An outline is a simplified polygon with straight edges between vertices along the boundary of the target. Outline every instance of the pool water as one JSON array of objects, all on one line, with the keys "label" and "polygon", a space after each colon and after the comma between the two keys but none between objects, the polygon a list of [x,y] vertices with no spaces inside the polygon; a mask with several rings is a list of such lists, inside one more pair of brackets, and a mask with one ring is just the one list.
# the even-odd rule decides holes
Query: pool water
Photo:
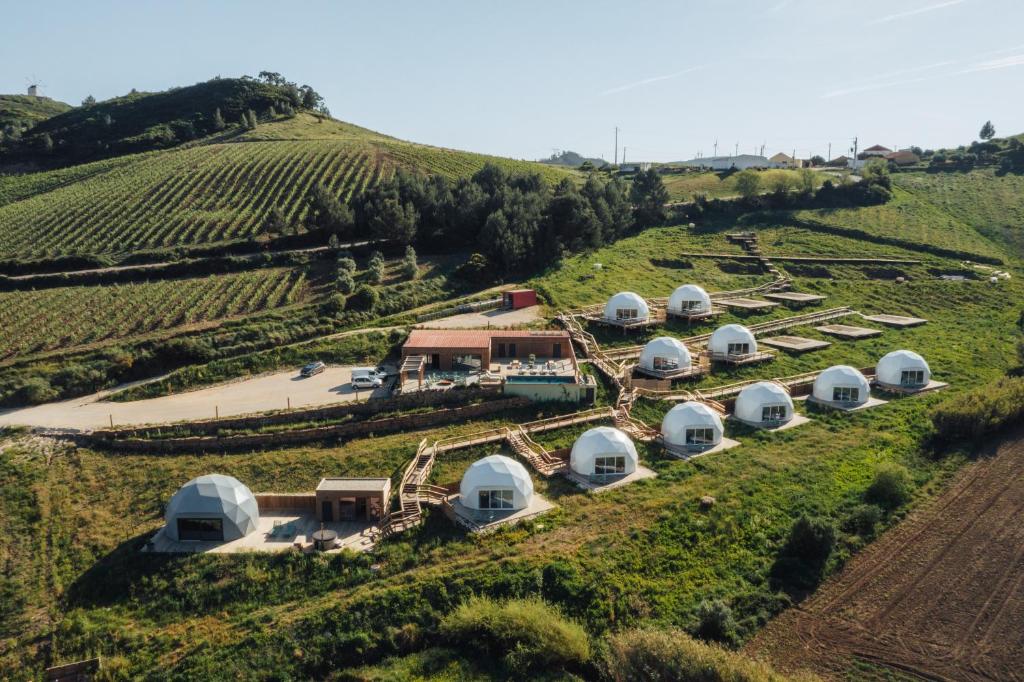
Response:
[{"label": "pool water", "polygon": [[509,383],[543,383],[550,384],[575,383],[574,377],[562,375],[522,375],[515,374],[508,375],[506,381]]}]

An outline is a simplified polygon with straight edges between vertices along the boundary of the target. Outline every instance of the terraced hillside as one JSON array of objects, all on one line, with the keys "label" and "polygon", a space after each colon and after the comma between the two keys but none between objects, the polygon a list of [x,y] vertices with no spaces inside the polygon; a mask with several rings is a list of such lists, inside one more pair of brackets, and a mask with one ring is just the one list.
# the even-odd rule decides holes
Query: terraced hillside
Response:
[{"label": "terraced hillside", "polygon": [[[692,201],[695,194],[704,194],[708,199],[734,197],[739,195],[736,185],[736,173],[703,172],[705,173],[688,173],[664,176],[664,182],[672,201]],[[772,191],[773,185],[782,180],[788,182],[793,186],[797,185],[799,178],[797,170],[773,169],[760,172],[762,191]],[[830,176],[823,173],[816,173],[816,186],[820,186]]]},{"label": "terraced hillside", "polygon": [[301,114],[265,124],[248,134],[217,141],[88,164],[79,167],[0,181],[0,204],[6,191],[14,200],[0,207],[0,257],[28,257],[59,253],[122,253],[134,250],[247,238],[255,233],[272,207],[281,208],[290,224],[300,225],[306,216],[308,191],[319,182],[345,197],[361,191],[403,167],[455,178],[471,174],[488,162],[511,168],[535,170],[554,182],[572,171],[553,167],[409,143],[339,122]]},{"label": "terraced hillside", "polygon": [[33,291],[0,292],[0,360],[36,352],[59,348],[66,349],[115,338],[125,338],[140,334],[269,309],[303,301],[307,293],[305,274],[285,267],[206,277],[104,286],[79,286]]}]

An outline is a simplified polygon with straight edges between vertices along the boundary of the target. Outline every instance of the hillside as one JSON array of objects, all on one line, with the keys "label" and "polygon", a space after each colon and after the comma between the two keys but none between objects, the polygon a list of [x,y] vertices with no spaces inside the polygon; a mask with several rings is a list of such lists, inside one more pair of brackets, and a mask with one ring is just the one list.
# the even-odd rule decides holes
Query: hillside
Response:
[{"label": "hillside", "polygon": [[60,165],[125,154],[173,147],[189,141],[240,128],[242,115],[252,110],[261,118],[269,117],[273,111],[286,111],[303,108],[303,95],[294,84],[277,84],[249,78],[218,79],[156,93],[133,91],[126,95],[59,112],[54,116],[41,119],[16,142],[10,141],[1,148],[0,161],[31,162],[43,165]]},{"label": "hillside", "polygon": [[30,128],[48,119],[66,112],[72,109],[71,105],[45,97],[22,95],[0,95],[0,127],[0,142],[14,129],[20,130]]},{"label": "hillside", "polygon": [[[279,116],[250,131],[187,146],[85,164],[76,167],[21,176],[0,177],[0,258],[40,256],[51,253],[111,253],[248,238],[254,234],[272,207],[280,207],[290,225],[300,225],[306,216],[308,192],[317,182],[346,197],[362,191],[402,168],[454,178],[469,175],[490,161],[508,169],[533,170],[553,182],[569,174],[570,170],[406,142],[335,120],[300,113],[293,117]],[[3,205],[4,196],[11,196],[10,204]]]}]

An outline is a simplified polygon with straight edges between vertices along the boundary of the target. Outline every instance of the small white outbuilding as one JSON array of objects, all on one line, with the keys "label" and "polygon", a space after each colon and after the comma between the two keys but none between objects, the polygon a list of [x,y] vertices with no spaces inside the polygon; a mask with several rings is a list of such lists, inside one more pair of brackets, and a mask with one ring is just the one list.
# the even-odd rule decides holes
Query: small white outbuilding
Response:
[{"label": "small white outbuilding", "polygon": [[654,338],[645,345],[641,352],[637,367],[642,372],[657,376],[663,376],[683,372],[691,367],[691,356],[685,345],[676,338],[663,336]]},{"label": "small white outbuilding", "polygon": [[661,432],[666,448],[671,451],[690,452],[707,450],[721,443],[724,430],[719,413],[704,403],[688,401],[674,406],[663,418]]},{"label": "small white outbuilding", "polygon": [[888,353],[876,364],[876,382],[883,387],[910,390],[920,389],[928,385],[931,379],[931,374],[929,366],[922,356],[912,351],[906,350],[899,350]]},{"label": "small white outbuilding", "polygon": [[711,299],[705,290],[699,286],[692,284],[686,284],[675,289],[669,297],[667,305],[667,312],[674,315],[687,316],[703,315],[711,312]]},{"label": "small white outbuilding", "polygon": [[627,434],[616,428],[602,426],[586,430],[575,442],[570,453],[570,469],[578,475],[595,479],[604,479],[629,475],[636,471],[638,464],[638,454],[634,444]]},{"label": "small white outbuilding", "polygon": [[870,397],[870,388],[867,380],[861,372],[851,366],[843,365],[837,365],[828,368],[820,373],[815,379],[812,390],[812,396],[815,401],[828,405],[835,405],[847,408],[854,407],[866,404]]},{"label": "small white outbuilding", "polygon": [[233,477],[219,474],[198,476],[184,484],[172,497],[165,511],[165,524],[164,534],[172,541],[227,541],[236,540],[257,530],[259,518],[259,509],[255,498],[250,489]]},{"label": "small white outbuilding", "polygon": [[618,293],[612,296],[606,304],[603,313],[603,319],[607,322],[617,324],[631,324],[647,322],[650,316],[649,308],[646,302],[642,297],[635,293],[626,291]]},{"label": "small white outbuilding", "polygon": [[793,418],[794,408],[792,400],[786,389],[778,383],[762,381],[744,387],[736,398],[734,410],[734,417],[740,421],[753,426],[764,427],[774,427],[787,423]]},{"label": "small white outbuilding", "polygon": [[522,510],[530,505],[534,491],[532,481],[528,472],[522,464],[515,460],[503,455],[491,455],[474,462],[464,473],[460,485],[460,500],[462,505],[468,509],[489,511],[493,510],[510,511]]},{"label": "small white outbuilding", "polygon": [[714,359],[722,359],[735,358],[757,353],[758,347],[756,340],[752,332],[743,325],[735,324],[727,324],[720,327],[713,332],[708,343],[708,348]]}]

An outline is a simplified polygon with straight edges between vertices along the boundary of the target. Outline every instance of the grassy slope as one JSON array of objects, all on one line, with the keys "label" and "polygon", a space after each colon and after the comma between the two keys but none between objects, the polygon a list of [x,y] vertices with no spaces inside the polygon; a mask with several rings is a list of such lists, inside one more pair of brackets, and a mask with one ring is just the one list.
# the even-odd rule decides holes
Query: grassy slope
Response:
[{"label": "grassy slope", "polygon": [[927,173],[897,174],[893,176],[896,186],[919,199],[925,200],[962,222],[972,227],[992,241],[1004,244],[1019,257],[1024,255],[1024,175],[1017,174],[997,175],[991,170],[979,170],[966,173]]},{"label": "grassy slope", "polygon": [[[739,194],[736,188],[735,173],[701,172],[703,173],[684,173],[664,176],[665,185],[672,201],[692,201],[696,193],[704,194],[708,199],[735,197]],[[794,170],[772,169],[759,172],[762,191],[770,191],[777,178],[784,177],[795,185],[799,179],[799,172]],[[828,174],[816,173],[816,179],[818,186],[829,178]]]},{"label": "grassy slope", "polygon": [[[281,207],[290,222],[298,224],[305,218],[307,193],[315,183],[322,183],[344,196],[363,190],[402,167],[454,177],[471,174],[488,162],[515,169],[536,171],[553,182],[571,172],[559,168],[405,142],[344,123],[301,114],[294,118],[263,124],[250,133],[213,142],[83,165],[73,171],[81,175],[68,178],[66,170],[0,182],[0,257],[38,255],[50,253],[119,253],[139,249],[244,238],[252,235],[272,207]],[[2,206],[5,186],[16,200]]]},{"label": "grassy slope", "polygon": [[[466,539],[440,518],[380,549],[381,573],[368,573],[357,560],[281,557],[176,557],[144,560],[123,543],[159,526],[161,504],[180,481],[213,470],[238,476],[255,490],[310,489],[321,475],[396,475],[424,434],[414,433],[351,441],[340,448],[306,448],[224,456],[122,457],[82,451],[53,458],[49,467],[31,448],[7,450],[0,457],[12,483],[2,544],[11,548],[14,577],[57,623],[56,655],[63,660],[102,650],[114,664],[139,672],[161,666],[169,676],[221,676],[274,668],[308,676],[329,646],[338,665],[354,664],[362,655],[350,627],[336,629],[323,623],[374,604],[387,613],[374,616],[395,625],[432,622],[426,602],[389,610],[391,600],[424,597],[442,611],[471,588],[502,594],[542,591],[595,630],[648,618],[688,626],[700,600],[718,596],[730,604],[747,633],[780,606],[765,579],[793,517],[804,511],[838,519],[855,506],[879,463],[896,460],[911,469],[920,496],[928,496],[960,459],[932,460],[917,453],[930,406],[943,397],[939,394],[905,399],[856,415],[813,414],[814,422],[778,435],[755,433],[730,425],[729,433],[744,444],[726,453],[688,463],[667,459],[652,447],[641,455],[660,477],[600,496],[581,494],[561,480],[536,481],[538,491],[556,500],[560,509],[538,525],[482,539]],[[1012,362],[1017,309],[1005,304],[1024,295],[1017,278],[998,290],[982,282],[948,283],[929,278],[917,268],[909,285],[867,279],[860,268],[830,268],[836,279],[797,278],[797,289],[827,293],[826,306],[847,304],[869,312],[911,312],[930,319],[929,325],[858,342],[836,342],[827,350],[742,371],[743,376],[775,377],[840,362],[866,366],[889,349],[911,346],[931,361],[936,376],[958,391],[993,378]],[[727,274],[712,260],[693,259],[693,269],[680,270],[671,263],[685,250],[726,249],[720,228],[697,234],[683,228],[655,229],[576,259],[534,280],[559,305],[592,304],[615,290],[631,288],[647,295],[665,295],[678,283],[697,280],[712,289],[734,288],[765,280],[763,276]],[[869,252],[875,246],[833,235],[786,228],[771,231],[770,252],[807,253]],[[530,571],[560,560],[586,578],[579,593],[543,587]],[[450,483],[481,450],[450,454],[436,469],[434,482]],[[655,424],[668,406],[641,401],[635,414]],[[711,513],[698,513],[695,500],[706,493],[719,499]],[[855,550],[865,539],[844,535],[838,560]],[[465,424],[432,433],[432,437],[484,428],[490,424]],[[0,660],[7,670],[17,669],[18,647],[10,647]],[[49,537],[46,555],[29,551],[31,537]],[[543,437],[551,447],[571,442],[573,431]],[[110,553],[102,571],[82,575],[94,562]],[[955,261],[927,256],[931,264],[954,268]],[[41,509],[38,517],[22,517],[25,507]],[[309,642],[308,631],[329,633]],[[746,318],[757,322],[783,313]]]},{"label": "grassy slope", "polygon": [[71,110],[71,106],[63,102],[44,97],[34,97],[26,95],[0,95],[0,128],[10,125],[30,127],[42,121]]}]

